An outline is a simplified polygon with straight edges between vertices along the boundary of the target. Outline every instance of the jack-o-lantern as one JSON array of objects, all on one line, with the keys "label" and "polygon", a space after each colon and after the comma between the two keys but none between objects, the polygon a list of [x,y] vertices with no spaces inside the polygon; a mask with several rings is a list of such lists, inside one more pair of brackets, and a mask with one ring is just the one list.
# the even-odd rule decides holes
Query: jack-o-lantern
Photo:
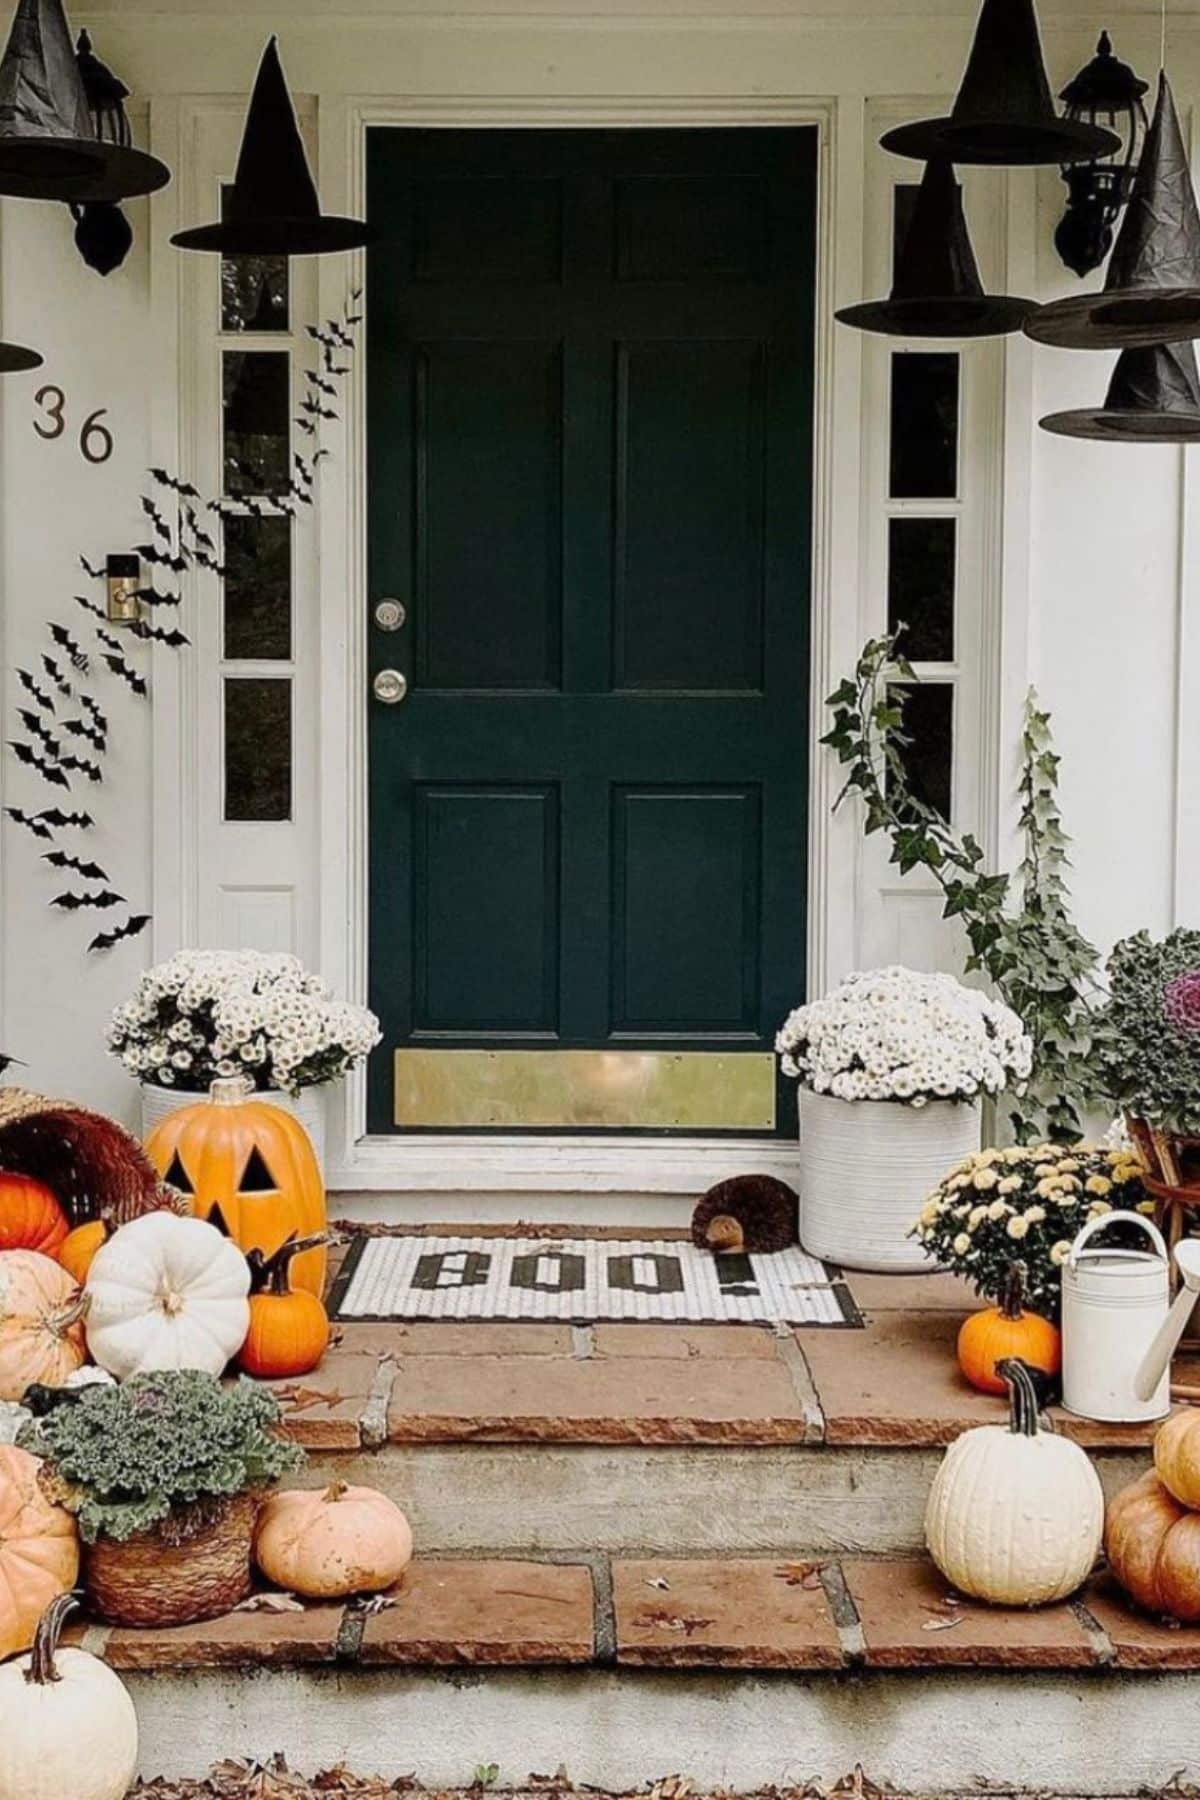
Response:
[{"label": "jack-o-lantern", "polygon": [[[146,1141],[146,1152],[164,1180],[186,1196],[195,1215],[221,1224],[242,1251],[259,1250],[269,1259],[290,1236],[307,1237],[322,1234],[327,1224],[324,1184],[307,1132],[291,1114],[251,1096],[252,1090],[244,1078],[213,1081],[208,1099],[175,1111],[159,1123]],[[293,1286],[319,1295],[323,1292],[327,1257],[323,1246],[296,1256],[291,1276]]]}]

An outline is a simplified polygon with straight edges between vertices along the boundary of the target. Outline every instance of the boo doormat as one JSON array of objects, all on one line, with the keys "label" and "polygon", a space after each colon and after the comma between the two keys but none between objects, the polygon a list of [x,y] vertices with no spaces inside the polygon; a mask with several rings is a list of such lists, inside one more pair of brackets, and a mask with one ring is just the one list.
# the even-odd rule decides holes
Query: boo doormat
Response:
[{"label": "boo doormat", "polygon": [[841,1274],[796,1246],[774,1254],[715,1257],[682,1240],[613,1240],[359,1235],[354,1239],[331,1296],[331,1315],[342,1320],[468,1320],[687,1323],[784,1323],[810,1326],[861,1327],[862,1318]]}]

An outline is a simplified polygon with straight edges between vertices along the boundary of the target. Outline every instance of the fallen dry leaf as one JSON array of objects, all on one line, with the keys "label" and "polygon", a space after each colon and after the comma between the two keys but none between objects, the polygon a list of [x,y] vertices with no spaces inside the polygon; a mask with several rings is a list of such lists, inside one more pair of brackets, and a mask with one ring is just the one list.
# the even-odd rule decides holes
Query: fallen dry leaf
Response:
[{"label": "fallen dry leaf", "polygon": [[[712,1618],[672,1613],[665,1609],[645,1608],[639,1613],[636,1623],[643,1628],[655,1627],[666,1630],[682,1632],[687,1636],[714,1623]],[[664,1796],[664,1800],[671,1800],[671,1796]]]},{"label": "fallen dry leaf", "polygon": [[778,1567],[775,1572],[777,1578],[783,1581],[790,1587],[799,1587],[809,1591],[820,1589],[822,1563],[801,1561],[784,1564]]},{"label": "fallen dry leaf", "polygon": [[345,1395],[335,1390],[322,1390],[297,1384],[286,1384],[274,1389],[284,1414],[296,1413],[320,1405],[334,1407],[346,1399]]},{"label": "fallen dry leaf", "polygon": [[294,1613],[304,1613],[304,1604],[293,1595],[281,1592],[255,1592],[236,1605],[232,1610],[237,1612]]}]

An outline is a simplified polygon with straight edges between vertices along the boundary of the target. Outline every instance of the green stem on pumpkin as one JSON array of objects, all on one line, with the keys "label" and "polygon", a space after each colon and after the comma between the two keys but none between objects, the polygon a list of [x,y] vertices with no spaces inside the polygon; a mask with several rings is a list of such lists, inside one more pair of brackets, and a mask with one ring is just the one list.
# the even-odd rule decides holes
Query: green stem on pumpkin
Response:
[{"label": "green stem on pumpkin", "polygon": [[62,1679],[56,1667],[55,1659],[60,1637],[67,1615],[78,1603],[74,1595],[67,1591],[52,1600],[41,1616],[36,1629],[25,1679],[30,1684],[44,1686]]},{"label": "green stem on pumpkin", "polygon": [[1030,1366],[1019,1358],[1004,1358],[996,1364],[996,1373],[1009,1384],[1010,1418],[1010,1429],[1013,1434],[1037,1437],[1039,1430],[1039,1408],[1037,1392]]}]

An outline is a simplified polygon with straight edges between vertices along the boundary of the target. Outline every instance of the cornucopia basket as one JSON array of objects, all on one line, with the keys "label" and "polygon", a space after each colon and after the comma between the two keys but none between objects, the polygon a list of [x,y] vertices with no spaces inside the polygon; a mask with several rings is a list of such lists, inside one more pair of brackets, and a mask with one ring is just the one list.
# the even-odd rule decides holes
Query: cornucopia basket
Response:
[{"label": "cornucopia basket", "polygon": [[31,1176],[51,1189],[75,1226],[104,1215],[118,1226],[157,1209],[179,1210],[179,1198],[164,1185],[135,1138],[113,1119],[66,1101],[50,1098],[13,1085],[0,1087],[0,1170]]}]

